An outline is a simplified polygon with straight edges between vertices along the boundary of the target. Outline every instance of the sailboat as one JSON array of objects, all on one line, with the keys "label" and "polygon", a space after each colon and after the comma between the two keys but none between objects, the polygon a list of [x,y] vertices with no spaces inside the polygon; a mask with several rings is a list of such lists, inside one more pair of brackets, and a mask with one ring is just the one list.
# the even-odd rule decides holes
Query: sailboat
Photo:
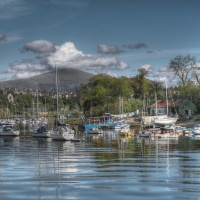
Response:
[{"label": "sailboat", "polygon": [[152,115],[151,118],[148,116],[146,116],[146,113],[148,113],[146,103],[147,99],[145,102],[145,97],[144,95],[143,101],[142,114],[140,127],[139,132],[139,136],[142,137],[149,137],[151,133],[150,129],[149,128],[151,127],[151,123],[150,120],[152,119]]},{"label": "sailboat", "polygon": [[175,124],[178,119],[177,113],[176,116],[172,117],[173,116],[169,116],[168,111],[168,105],[167,84],[166,85],[166,115],[163,115],[163,117],[161,116],[158,117],[157,114],[157,99],[156,102],[156,117],[154,117],[154,119],[152,121],[153,125],[156,126],[165,128],[171,130],[171,129],[174,130]]},{"label": "sailboat", "polygon": [[55,131],[51,132],[51,136],[52,140],[75,140],[75,134],[74,130],[70,129],[67,124],[59,124],[58,121],[58,115],[59,117],[58,110],[58,79],[57,66],[55,66],[56,70],[56,92],[57,106],[56,123],[56,127]]},{"label": "sailboat", "polygon": [[36,124],[35,122],[34,124],[34,119],[32,119],[30,127],[30,134],[32,137],[36,137],[49,138],[51,137],[50,130],[48,126],[46,124],[46,119],[41,119],[41,121],[39,121],[38,110],[38,83],[37,86],[37,120],[35,120]]}]

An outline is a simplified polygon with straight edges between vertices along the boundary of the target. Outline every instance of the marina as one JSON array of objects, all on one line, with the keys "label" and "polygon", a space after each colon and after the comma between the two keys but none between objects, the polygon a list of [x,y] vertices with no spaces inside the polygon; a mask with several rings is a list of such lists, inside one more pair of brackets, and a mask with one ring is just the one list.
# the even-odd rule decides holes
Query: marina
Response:
[{"label": "marina", "polygon": [[133,135],[126,137],[120,136],[116,130],[106,130],[102,134],[91,136],[84,133],[84,139],[78,142],[66,141],[57,141],[50,138],[35,138],[30,136],[10,137],[0,136],[0,199],[78,199],[142,199],[155,199],[155,197],[165,199],[198,199],[200,191],[198,186],[200,183],[200,172],[199,167],[200,161],[199,150],[200,140],[194,137],[190,138],[183,135],[177,138],[163,140],[137,137]]}]

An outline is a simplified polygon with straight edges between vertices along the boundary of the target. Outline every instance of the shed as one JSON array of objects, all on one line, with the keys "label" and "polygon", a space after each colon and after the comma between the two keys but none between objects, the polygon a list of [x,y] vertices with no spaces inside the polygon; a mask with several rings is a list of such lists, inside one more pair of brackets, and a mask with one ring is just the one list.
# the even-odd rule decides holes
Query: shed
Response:
[{"label": "shed", "polygon": [[[193,103],[187,99],[179,99],[175,100],[168,100],[168,113],[169,115],[178,114],[185,114],[189,113],[193,114],[197,113],[197,106]],[[156,104],[156,102],[152,105],[150,107],[150,115],[156,115],[166,114],[167,112],[167,101],[159,100],[158,100]],[[156,110],[157,108],[157,112],[156,114]]]}]

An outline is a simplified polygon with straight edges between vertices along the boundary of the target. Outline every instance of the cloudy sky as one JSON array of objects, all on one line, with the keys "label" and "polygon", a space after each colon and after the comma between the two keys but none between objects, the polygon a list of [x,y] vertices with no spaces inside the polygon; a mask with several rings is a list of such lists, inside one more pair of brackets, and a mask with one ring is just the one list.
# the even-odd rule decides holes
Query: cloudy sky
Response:
[{"label": "cloudy sky", "polygon": [[200,59],[200,0],[41,0],[0,0],[0,80],[21,78],[25,78],[49,71],[55,69],[55,64],[60,68],[73,68],[82,70],[93,74],[104,73],[119,77],[124,76],[132,77],[138,74],[138,69],[145,68],[149,70],[151,78],[158,80],[168,78],[171,83],[175,81],[172,75],[167,71],[166,67],[171,59],[178,55],[188,55],[195,56],[198,63]]}]

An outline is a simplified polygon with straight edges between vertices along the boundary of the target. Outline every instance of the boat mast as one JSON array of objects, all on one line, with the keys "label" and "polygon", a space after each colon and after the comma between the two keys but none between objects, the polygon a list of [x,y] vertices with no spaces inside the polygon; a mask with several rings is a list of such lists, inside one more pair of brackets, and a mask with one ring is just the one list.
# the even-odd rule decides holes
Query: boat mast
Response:
[{"label": "boat mast", "polygon": [[57,105],[56,110],[57,108],[56,115],[56,125],[58,122],[58,78],[57,69],[57,65],[55,65],[56,75],[56,81],[55,79],[56,85],[56,97]]},{"label": "boat mast", "polygon": [[37,84],[37,120],[39,120],[38,107],[38,81]]},{"label": "boat mast", "polygon": [[157,95],[155,91],[155,96],[156,108],[156,118],[157,116]]},{"label": "boat mast", "polygon": [[166,100],[167,112],[167,117],[168,115],[168,103],[167,90],[167,82],[165,80],[166,86]]}]

